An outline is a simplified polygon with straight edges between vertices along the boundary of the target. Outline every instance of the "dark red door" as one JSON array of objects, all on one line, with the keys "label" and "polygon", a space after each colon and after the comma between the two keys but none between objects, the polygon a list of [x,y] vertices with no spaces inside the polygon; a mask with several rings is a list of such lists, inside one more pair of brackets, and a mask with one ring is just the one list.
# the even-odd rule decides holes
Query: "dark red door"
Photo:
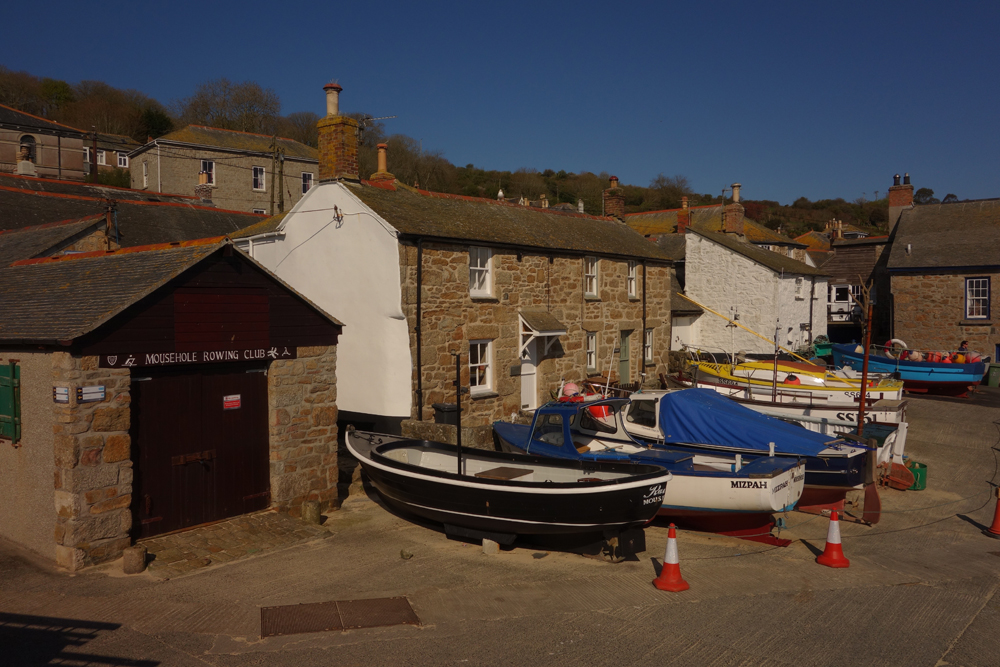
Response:
[{"label": "dark red door", "polygon": [[228,366],[201,366],[184,369],[156,370],[134,369],[132,385],[133,413],[133,458],[135,465],[135,495],[134,518],[138,537],[145,537],[210,522],[267,507],[269,502],[267,407],[267,378],[260,367]]}]

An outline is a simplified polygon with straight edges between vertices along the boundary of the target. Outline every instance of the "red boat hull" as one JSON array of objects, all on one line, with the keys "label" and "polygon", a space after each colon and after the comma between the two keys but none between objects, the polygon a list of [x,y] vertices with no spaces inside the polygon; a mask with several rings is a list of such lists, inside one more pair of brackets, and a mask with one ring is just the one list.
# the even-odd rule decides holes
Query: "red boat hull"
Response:
[{"label": "red boat hull", "polygon": [[690,510],[680,510],[669,508],[661,508],[656,517],[669,517],[669,520],[684,529],[718,534],[781,547],[788,546],[792,540],[778,538],[770,533],[777,524],[772,513],[745,513],[701,512]]},{"label": "red boat hull", "polygon": [[904,390],[915,393],[939,395],[957,397],[967,397],[969,393],[975,389],[979,382],[961,381],[963,382],[936,382],[912,380],[904,380]]}]

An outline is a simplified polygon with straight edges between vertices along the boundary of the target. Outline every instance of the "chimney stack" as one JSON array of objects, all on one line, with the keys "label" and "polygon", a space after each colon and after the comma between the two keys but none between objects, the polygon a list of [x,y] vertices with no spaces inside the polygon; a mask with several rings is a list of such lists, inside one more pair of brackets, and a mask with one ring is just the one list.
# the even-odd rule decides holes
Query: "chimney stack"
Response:
[{"label": "chimney stack", "polygon": [[610,181],[611,187],[603,191],[604,211],[604,215],[615,217],[624,222],[625,206],[625,199],[623,190],[619,186],[619,179],[615,176],[611,176]]},{"label": "chimney stack", "polygon": [[585,213],[585,209],[584,202],[582,198],[578,198],[577,205],[577,209],[580,214]]},{"label": "chimney stack", "polygon": [[732,191],[732,197],[733,203],[739,203],[740,199],[740,193],[741,183],[734,183],[731,185]]},{"label": "chimney stack", "polygon": [[681,205],[682,210],[688,210],[689,206],[688,201],[688,197],[686,196],[682,196],[681,201]]},{"label": "chimney stack", "polygon": [[731,233],[744,236],[744,226],[745,210],[743,206],[740,202],[740,183],[734,183],[731,185],[732,191],[732,203],[724,206],[723,213],[723,231],[727,233]]},{"label": "chimney stack", "polygon": [[505,201],[504,193],[502,189],[502,188],[498,190],[497,199],[499,201]]},{"label": "chimney stack", "polygon": [[902,211],[913,206],[913,197],[914,189],[910,182],[910,177],[907,172],[904,176],[902,185],[899,184],[899,174],[894,175],[894,185],[889,188],[888,197],[888,212],[889,216],[888,225],[889,232],[893,229],[901,216]]},{"label": "chimney stack", "polygon": [[208,172],[201,171],[198,175],[198,183],[194,189],[194,194],[204,203],[211,204],[212,190],[212,186],[208,184]]},{"label": "chimney stack", "polygon": [[338,181],[358,181],[358,121],[339,114],[339,97],[342,87],[335,83],[330,83],[323,87],[326,93],[327,115],[317,123],[318,133],[319,163],[319,182]]},{"label": "chimney stack", "polygon": [[547,199],[547,195],[543,193],[543,194],[540,195],[541,204],[541,208],[547,208],[549,207],[549,203]]},{"label": "chimney stack", "polygon": [[387,171],[387,150],[388,146],[384,143],[377,144],[377,172],[371,175],[369,181],[395,181],[395,176]]}]

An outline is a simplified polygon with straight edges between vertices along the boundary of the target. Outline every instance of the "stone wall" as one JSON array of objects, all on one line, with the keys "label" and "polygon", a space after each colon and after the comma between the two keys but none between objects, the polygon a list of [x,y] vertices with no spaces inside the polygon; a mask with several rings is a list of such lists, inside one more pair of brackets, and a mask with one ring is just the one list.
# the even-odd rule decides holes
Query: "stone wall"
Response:
[{"label": "stone wall", "polygon": [[317,123],[318,133],[319,161],[318,169],[320,182],[344,178],[351,180],[358,180],[358,143],[359,139],[358,120],[345,116],[326,116]]},{"label": "stone wall", "polygon": [[268,385],[271,497],[272,506],[298,516],[303,501],[317,499],[325,509],[337,496],[338,469],[337,462],[337,397],[336,374],[337,347],[298,347],[298,360],[274,360],[268,368]]},{"label": "stone wall", "polygon": [[[207,149],[190,149],[164,145],[158,158],[155,146],[134,158],[131,170],[132,189],[154,191],[183,195],[194,196],[202,159],[215,161],[215,183],[212,187],[211,202],[219,209],[250,212],[256,208],[270,213],[272,182],[272,160],[270,156],[244,156],[228,152],[218,152]],[[302,197],[301,176],[303,172],[312,172],[315,186],[318,170],[317,163],[303,161],[286,156],[284,163],[284,210],[289,211]],[[253,166],[265,167],[266,187],[264,191],[253,190]],[[143,161],[148,164],[148,186],[143,187]],[[278,195],[274,192],[275,212],[277,213]],[[162,171],[158,176],[157,167]],[[279,181],[275,175],[275,184]]]},{"label": "stone wall", "polygon": [[[467,246],[428,243],[423,246],[422,360],[423,366],[423,420],[433,420],[433,403],[454,403],[454,352],[462,352],[462,385],[469,383],[468,360],[470,340],[487,339],[493,341],[493,380],[491,392],[463,397],[463,427],[481,427],[518,413],[522,407],[521,378],[510,373],[519,368],[519,311],[523,309],[546,309],[568,329],[544,355],[544,342],[539,341],[538,404],[549,401],[562,382],[579,382],[587,378],[585,332],[597,333],[597,373],[606,372],[613,347],[617,345],[622,331],[630,331],[631,364],[628,378],[619,378],[617,356],[611,366],[611,381],[646,381],[653,385],[659,373],[666,373],[670,340],[670,266],[654,264],[647,265],[647,327],[654,330],[652,361],[642,362],[642,304],[643,264],[636,266],[636,297],[628,297],[626,260],[599,258],[599,296],[585,298],[583,286],[583,257],[551,255],[495,250],[492,258],[493,292],[490,298],[471,298],[469,292],[469,258]],[[416,361],[416,247],[400,246],[403,306],[409,325],[412,358]],[[416,367],[412,387],[416,388]]]},{"label": "stone wall", "polygon": [[[812,276],[778,275],[778,273],[697,234],[689,233],[686,238],[685,291],[691,298],[728,317],[733,307],[738,309],[740,323],[766,338],[774,336],[776,320],[780,319],[782,331],[779,342],[786,347],[798,348],[810,323],[810,303],[812,307],[812,338],[826,333],[827,301],[826,277],[816,277],[815,300],[810,302]],[[714,351],[742,350],[751,353],[773,353],[773,344],[741,329],[732,330],[723,319],[705,311],[693,324],[693,344]],[[796,287],[796,278],[801,278],[801,283]]]},{"label": "stone wall", "polygon": [[80,181],[85,179],[83,156],[83,140],[79,138],[57,137],[52,135],[37,133],[33,134],[0,129],[0,173],[16,173],[21,138],[28,134],[36,140],[35,176],[40,177]]},{"label": "stone wall", "polygon": [[[1000,271],[963,274],[891,275],[894,322],[893,336],[904,341],[911,348],[925,350],[956,350],[962,340],[968,340],[970,349],[995,357],[1000,340],[1000,328],[996,322],[1000,311]],[[991,277],[990,319],[981,321],[965,319],[965,281],[966,277]],[[872,341],[880,344],[885,341]]]},{"label": "stone wall", "polygon": [[[65,352],[54,352],[52,356],[52,385],[69,387],[69,404],[52,404],[54,441],[54,476],[56,523],[55,527],[56,559],[58,564],[71,570],[117,558],[130,543],[132,478],[133,474],[130,456],[130,375],[128,369],[99,369],[97,356],[77,357]],[[77,404],[76,387],[103,385],[106,391],[104,401]]]}]

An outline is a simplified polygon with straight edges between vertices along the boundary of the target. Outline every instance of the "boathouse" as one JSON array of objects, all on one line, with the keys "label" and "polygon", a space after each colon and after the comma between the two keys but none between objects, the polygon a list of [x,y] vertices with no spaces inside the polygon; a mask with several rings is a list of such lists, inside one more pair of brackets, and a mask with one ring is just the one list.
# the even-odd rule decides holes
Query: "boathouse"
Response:
[{"label": "boathouse", "polygon": [[0,534],[72,570],[116,558],[126,546],[139,539],[266,508],[295,512],[306,499],[328,502],[336,494],[336,344],[342,325],[221,237],[197,241],[22,260],[0,269],[0,498]]}]

